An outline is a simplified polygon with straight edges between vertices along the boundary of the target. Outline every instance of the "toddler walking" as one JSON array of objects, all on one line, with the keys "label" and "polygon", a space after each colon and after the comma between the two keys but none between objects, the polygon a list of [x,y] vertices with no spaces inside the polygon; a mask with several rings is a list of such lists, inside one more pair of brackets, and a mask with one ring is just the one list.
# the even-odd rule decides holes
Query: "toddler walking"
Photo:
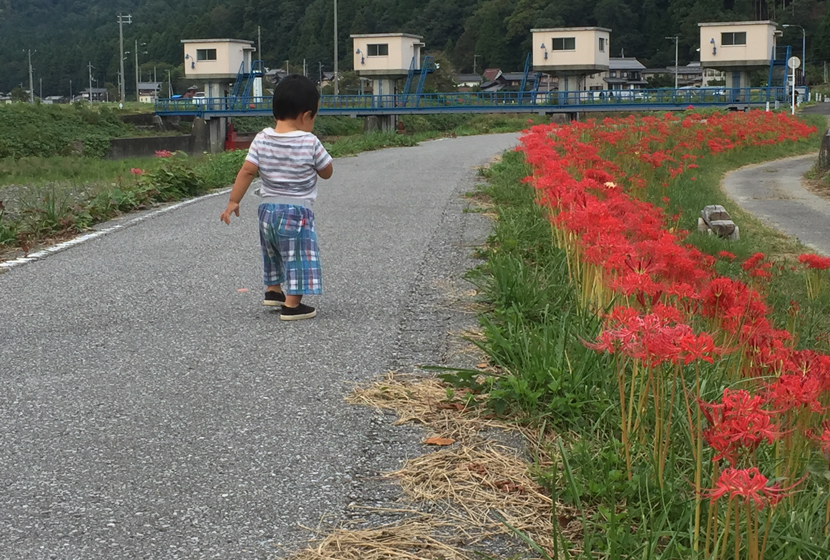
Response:
[{"label": "toddler walking", "polygon": [[317,176],[328,180],[333,174],[332,159],[317,137],[312,134],[320,97],[315,85],[305,76],[289,75],[278,83],[274,90],[273,111],[276,126],[261,131],[252,143],[245,161],[235,180],[227,207],[221,214],[221,220],[230,225],[231,214],[239,215],[239,204],[258,172],[262,180],[260,195],[264,198],[258,209],[260,239],[263,261],[265,291],[264,306],[282,306],[280,319],[285,321],[307,319],[315,317],[317,310],[301,302],[302,296],[322,293],[320,259],[312,208],[317,195]]}]

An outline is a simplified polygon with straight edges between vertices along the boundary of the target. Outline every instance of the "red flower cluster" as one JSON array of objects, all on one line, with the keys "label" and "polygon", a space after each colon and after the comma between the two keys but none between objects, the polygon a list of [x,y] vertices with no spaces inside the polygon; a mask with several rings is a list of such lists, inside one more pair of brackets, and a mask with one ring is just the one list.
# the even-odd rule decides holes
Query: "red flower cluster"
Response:
[{"label": "red flower cluster", "polygon": [[706,493],[713,502],[722,497],[726,496],[730,499],[735,498],[740,499],[745,503],[753,503],[759,511],[766,506],[777,504],[793,488],[783,488],[778,484],[769,485],[768,479],[760,473],[758,469],[754,467],[747,469],[741,469],[727,468],[721,474],[714,488]]},{"label": "red flower cluster", "polygon": [[[762,445],[782,438],[781,434],[809,433],[810,414],[823,415],[822,402],[830,402],[830,357],[792,349],[790,332],[773,328],[763,294],[757,290],[773,273],[772,263],[760,252],[740,264],[752,284],[717,275],[716,259],[685,243],[686,232],[677,229],[678,216],[667,217],[662,207],[644,201],[645,195],[698,168],[697,159],[730,150],[798,140],[814,133],[816,129],[783,113],[753,111],[702,115],[693,112],[640,117],[635,116],[574,123],[569,126],[541,125],[533,127],[522,139],[522,150],[534,173],[526,180],[536,188],[538,202],[548,208],[558,243],[567,252],[575,280],[596,285],[581,287],[586,301],[602,308],[611,301],[610,291],[627,303],[611,310],[602,333],[590,347],[640,362],[650,368],[663,364],[674,367],[695,362],[713,362],[728,347],[739,354],[740,376],[757,379],[746,386],[752,391],[725,391],[721,403],[699,403],[708,425],[700,436],[716,450],[715,460],[725,459],[735,466]],[[770,486],[757,469],[738,471],[724,471],[711,495],[714,500],[723,495],[740,496],[760,506],[780,500],[781,488]],[[799,260],[810,268],[830,268],[830,259],[804,254]],[[706,319],[708,332],[696,334],[690,325],[696,316]],[[830,454],[830,429],[820,440]],[[736,255],[722,250],[718,257],[734,261]],[[621,384],[621,402],[626,395]],[[662,198],[666,208],[672,201]]]},{"label": "red flower cluster", "polygon": [[771,419],[772,413],[764,409],[766,402],[762,396],[753,396],[745,390],[733,391],[725,388],[721,404],[701,402],[699,404],[708,424],[702,435],[704,439],[716,452],[714,462],[724,457],[733,467],[737,465],[741,457],[753,453],[765,441],[770,445],[779,435],[779,431]]},{"label": "red flower cluster", "polygon": [[830,257],[823,257],[813,254],[803,254],[799,256],[799,262],[803,264],[809,269],[824,270],[830,268]]}]

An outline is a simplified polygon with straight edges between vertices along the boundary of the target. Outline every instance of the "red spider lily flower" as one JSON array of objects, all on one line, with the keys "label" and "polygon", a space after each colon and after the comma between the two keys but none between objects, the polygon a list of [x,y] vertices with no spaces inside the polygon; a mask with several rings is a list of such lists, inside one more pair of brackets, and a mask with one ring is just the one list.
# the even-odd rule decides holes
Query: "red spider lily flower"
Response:
[{"label": "red spider lily flower", "polygon": [[734,261],[736,257],[733,253],[723,250],[718,253],[719,257],[728,259],[732,261]]},{"label": "red spider lily flower", "polygon": [[144,174],[144,171],[142,169],[138,168],[131,168],[130,171],[130,173],[136,175],[140,175]]},{"label": "red spider lily flower", "polygon": [[741,268],[746,271],[753,269],[760,265],[765,258],[765,256],[763,253],[757,252],[748,259],[741,264]]},{"label": "red spider lily flower", "polygon": [[793,375],[787,374],[780,377],[767,387],[769,401],[778,411],[782,412],[796,408],[808,408],[814,412],[822,412],[823,408],[819,399],[823,391],[822,381],[818,378],[797,374]]},{"label": "red spider lily flower", "polygon": [[698,360],[702,360],[710,363],[714,363],[714,358],[712,357],[717,351],[711,336],[705,333],[698,335],[689,335],[680,339],[679,344],[683,354],[682,357],[683,363],[687,365]]},{"label": "red spider lily flower", "polygon": [[155,156],[158,158],[169,158],[173,156],[173,152],[166,150],[157,150],[159,151],[155,151]]},{"label": "red spider lily flower", "polygon": [[726,496],[730,499],[736,498],[747,504],[752,503],[759,511],[768,505],[776,505],[804,480],[802,479],[787,488],[783,488],[777,483],[769,485],[769,480],[755,467],[747,469],[741,469],[727,468],[722,471],[714,488],[705,492],[713,503],[722,497]]},{"label": "red spider lily flower", "polygon": [[799,262],[803,264],[808,268],[812,269],[823,270],[830,268],[830,257],[823,257],[813,254],[803,254],[799,256]]},{"label": "red spider lily flower", "polygon": [[830,461],[830,421],[824,421],[822,424],[823,431],[819,434],[812,435],[812,438],[819,443],[820,449],[826,460]]},{"label": "red spider lily flower", "polygon": [[697,402],[709,426],[703,431],[703,438],[716,452],[713,462],[724,458],[734,467],[741,455],[754,452],[765,440],[769,445],[780,436],[780,432],[771,420],[771,413],[761,408],[767,403],[762,396],[753,396],[744,390],[733,391],[725,389],[720,403]]}]

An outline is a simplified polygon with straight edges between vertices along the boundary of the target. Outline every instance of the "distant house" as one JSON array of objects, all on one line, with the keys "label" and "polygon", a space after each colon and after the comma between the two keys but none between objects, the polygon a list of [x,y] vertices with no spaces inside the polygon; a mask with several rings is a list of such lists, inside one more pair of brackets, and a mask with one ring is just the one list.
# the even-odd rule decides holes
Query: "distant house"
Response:
[{"label": "distant house", "polygon": [[7,94],[0,93],[0,104],[10,104],[12,103],[12,99],[10,95],[5,95]]},{"label": "distant house", "polygon": [[678,87],[710,87],[714,81],[721,85],[725,79],[725,73],[713,68],[702,68],[700,62],[695,61],[684,66],[648,69],[642,72],[645,78],[650,78],[656,76],[663,76],[673,80],[676,69]]},{"label": "distant house", "polygon": [[488,82],[497,81],[500,76],[502,75],[502,71],[498,68],[488,68],[483,72],[482,77],[482,82]]},{"label": "distant house", "polygon": [[459,89],[461,91],[469,90],[469,88],[480,86],[483,80],[481,75],[477,74],[453,74],[452,77],[453,81]]},{"label": "distant house", "polygon": [[66,99],[62,96],[57,95],[59,96],[48,96],[44,98],[43,99],[43,103],[46,104],[58,104],[65,103]]},{"label": "distant house", "polygon": [[647,86],[647,82],[642,74],[647,68],[635,58],[631,57],[611,57],[609,60],[609,68],[607,71],[591,75],[586,78],[586,88],[589,90],[627,90],[640,89]]},{"label": "distant house", "polygon": [[158,97],[161,86],[161,82],[139,82],[138,86],[139,102],[142,103],[154,103]]},{"label": "distant house", "polygon": [[81,91],[80,95],[82,99],[95,102],[106,101],[108,98],[108,92],[106,88],[96,88],[87,88]]}]

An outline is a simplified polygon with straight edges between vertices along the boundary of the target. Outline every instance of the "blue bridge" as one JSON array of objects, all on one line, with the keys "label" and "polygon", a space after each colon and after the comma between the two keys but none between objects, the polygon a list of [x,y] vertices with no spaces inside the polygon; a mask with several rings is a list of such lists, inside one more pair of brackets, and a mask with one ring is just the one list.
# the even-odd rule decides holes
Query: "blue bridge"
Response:
[{"label": "blue bridge", "polygon": [[[566,113],[586,112],[683,110],[690,106],[741,109],[791,102],[786,87],[728,88],[718,87],[708,88],[581,91],[557,91],[547,92],[531,91],[403,94],[377,95],[325,95],[321,97],[320,115],[347,115],[351,117],[425,114],[458,113]],[[161,116],[193,115],[208,119],[221,117],[270,116],[272,112],[270,97],[243,96],[185,99],[159,99],[155,105],[156,113]]]}]

